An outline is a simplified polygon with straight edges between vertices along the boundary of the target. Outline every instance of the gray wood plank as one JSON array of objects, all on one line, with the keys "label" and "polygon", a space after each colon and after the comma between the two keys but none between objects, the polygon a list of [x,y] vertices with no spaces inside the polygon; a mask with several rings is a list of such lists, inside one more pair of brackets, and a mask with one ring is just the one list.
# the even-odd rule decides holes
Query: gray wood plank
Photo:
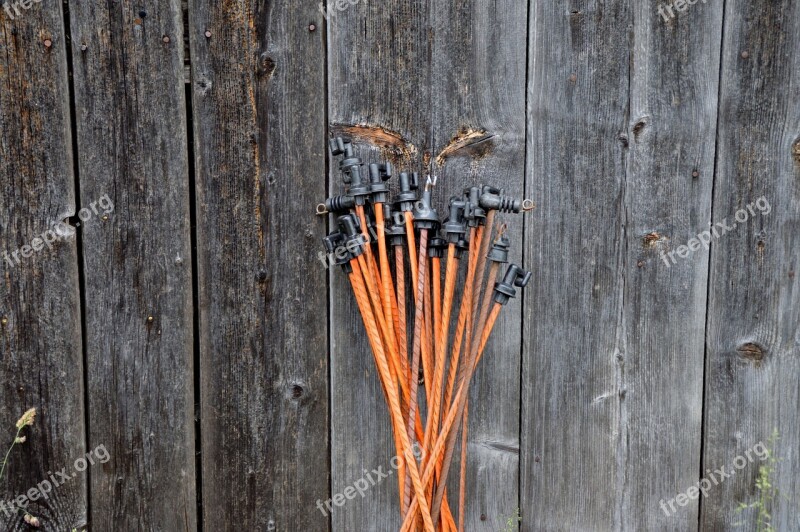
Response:
[{"label": "gray wood plank", "polygon": [[[465,186],[486,184],[504,188],[506,193],[517,198],[523,198],[525,165],[525,100],[527,21],[527,3],[513,0],[495,2],[436,0],[432,10],[433,39],[431,95],[432,104],[434,160],[443,164],[434,168],[440,178],[436,189],[440,215],[446,215],[449,196],[461,194]],[[519,504],[519,459],[521,320],[521,299],[516,299],[504,308],[472,383],[469,406],[469,415],[465,531],[504,531],[508,519],[516,515]],[[523,215],[496,214],[495,229],[507,222],[512,248],[511,261],[520,265],[523,246]],[[449,499],[457,523],[461,437],[450,472]]]},{"label": "gray wood plank", "polygon": [[93,529],[183,530],[196,528],[194,436],[192,278],[187,141],[183,79],[183,27],[180,1],[162,1],[142,7],[121,3],[89,2],[71,3],[70,8],[81,202],[86,210],[80,210],[85,284],[86,341],[89,409],[89,447],[104,444],[111,455],[110,462],[91,471],[91,520]]},{"label": "gray wood plank", "polygon": [[[523,191],[524,102],[526,6],[518,2],[492,8],[472,3],[466,6],[444,1],[424,5],[405,1],[390,12],[379,6],[356,5],[334,13],[329,20],[330,41],[329,68],[330,117],[334,134],[352,135],[365,163],[389,159],[403,169],[425,171],[427,162],[438,158],[445,165],[433,167],[441,178],[434,194],[441,213],[450,195],[459,194],[465,185],[483,182],[495,184],[520,197]],[[515,513],[518,505],[519,369],[520,337],[519,306],[511,305],[498,326],[498,338],[475,380],[471,454],[468,529],[493,529]],[[394,448],[384,399],[346,278],[339,271],[332,273],[332,463],[334,494],[362,476],[362,470],[388,464]],[[395,480],[379,485],[334,514],[333,529],[388,530],[399,525]],[[516,259],[521,255],[522,219],[512,216],[510,231],[517,241]],[[469,135],[495,138],[470,148],[462,140]],[[338,171],[331,172],[331,192],[336,193],[342,188]],[[451,507],[457,508],[457,481],[451,487]],[[451,470],[451,478],[458,478],[458,459]],[[359,412],[359,426],[353,427],[353,413]],[[352,79],[366,79],[368,83],[352,83]],[[364,28],[363,34],[351,28]]]},{"label": "gray wood plank", "polygon": [[192,89],[197,179],[196,188],[200,318],[200,360],[204,528],[208,530],[327,530],[329,521],[316,507],[316,501],[329,499],[327,316],[326,274],[317,256],[325,230],[324,223],[314,218],[314,204],[325,196],[325,34],[315,2],[246,2],[237,4],[195,0],[190,3],[189,29],[192,55]]},{"label": "gray wood plank", "polygon": [[522,370],[521,483],[521,530],[614,530],[618,477],[617,452],[620,442],[618,345],[620,341],[623,281],[625,271],[624,190],[626,155],[620,143],[609,141],[628,131],[629,41],[620,37],[632,20],[631,10],[624,1],[590,2],[572,12],[554,4],[533,4],[529,20],[527,195],[539,205],[526,224],[525,264],[536,273],[524,296],[524,348]]},{"label": "gray wood plank", "polygon": [[28,505],[27,511],[39,519],[42,531],[69,530],[87,523],[87,476],[72,469],[75,460],[85,455],[85,444],[80,303],[76,238],[65,225],[57,233],[48,231],[75,212],[75,202],[65,36],[60,1],[44,0],[18,12],[0,13],[0,236],[0,393],[0,421],[3,455],[14,436],[15,424],[25,410],[34,406],[39,411],[34,425],[26,429],[27,441],[14,449],[0,485],[0,500],[7,505],[0,510],[0,530],[21,530],[29,528],[23,522],[24,512],[13,512],[6,503],[48,479],[48,472],[64,468],[77,476]]},{"label": "gray wood plank", "polygon": [[625,189],[625,230],[626,248],[622,324],[618,386],[610,386],[619,399],[609,398],[619,413],[620,445],[617,449],[618,470],[616,527],[626,530],[696,530],[700,503],[696,497],[673,512],[667,502],[697,483],[700,460],[703,389],[703,367],[709,251],[702,246],[686,258],[671,256],[710,228],[717,116],[720,41],[722,32],[722,4],[697,4],[665,21],[657,12],[661,3],[655,0],[635,4],[631,48],[630,107]]},{"label": "gray wood plank", "polygon": [[[399,170],[422,171],[422,157],[431,155],[430,79],[429,4],[410,0],[401,0],[388,9],[381,3],[361,2],[338,11],[334,2],[328,2],[331,9],[327,24],[329,36],[328,73],[329,117],[334,132],[352,136],[359,155],[367,164],[390,159]],[[331,274],[331,459],[332,493],[339,493],[376,467],[391,470],[390,461],[395,453],[389,414],[361,319],[346,276],[337,268]],[[332,529],[373,531],[400,529],[400,513],[396,472],[341,508],[334,507]],[[331,164],[330,191],[338,194],[342,187],[337,165]]]},{"label": "gray wood plank", "polygon": [[[800,372],[800,301],[797,272],[800,261],[800,62],[797,51],[800,46],[800,5],[791,1],[763,2],[733,0],[726,2],[719,137],[713,213],[715,222],[725,222],[733,228],[712,243],[709,314],[707,337],[704,471],[723,467],[736,473],[714,488],[702,506],[702,528],[708,530],[735,530],[736,522],[753,531],[756,527],[755,511],[736,514],[737,504],[754,502],[759,495],[754,485],[761,460],[736,461],[743,469],[736,469],[734,461],[760,442],[766,443],[774,428],[781,434],[774,452],[785,460],[779,463],[771,481],[784,495],[770,508],[774,530],[797,530],[800,525],[797,495],[800,488],[797,455],[800,439],[798,376]],[[757,207],[746,208],[762,198],[763,211]]]},{"label": "gray wood plank", "polygon": [[525,298],[525,350],[523,359],[522,506],[523,530],[691,530],[697,527],[698,501],[675,515],[665,516],[658,503],[697,482],[700,450],[703,347],[708,252],[702,248],[688,259],[667,266],[661,256],[708,228],[713,169],[721,8],[717,5],[696,6],[690,16],[684,13],[667,23],[658,15],[658,3],[591,2],[571,11],[542,5],[532,12],[529,73],[528,193],[539,205],[526,232],[526,265],[538,273]]}]

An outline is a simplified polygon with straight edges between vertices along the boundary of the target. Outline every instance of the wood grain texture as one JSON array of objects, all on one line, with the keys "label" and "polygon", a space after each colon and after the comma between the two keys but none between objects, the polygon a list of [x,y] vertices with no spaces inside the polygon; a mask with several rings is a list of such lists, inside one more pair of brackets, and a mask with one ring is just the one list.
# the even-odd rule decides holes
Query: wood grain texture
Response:
[{"label": "wood grain texture", "polygon": [[522,530],[616,530],[623,518],[620,513],[625,480],[627,421],[623,395],[625,376],[625,278],[628,273],[626,184],[628,153],[618,139],[630,130],[630,44],[625,35],[633,20],[632,6],[625,1],[591,2],[572,8],[543,2],[532,6],[529,28],[527,195],[539,205],[527,224],[525,264],[536,273],[525,294],[522,380],[521,493]]},{"label": "wood grain texture", "polygon": [[[525,100],[527,20],[526,2],[507,0],[491,3],[478,1],[440,0],[433,2],[432,16],[433,38],[431,91],[435,172],[440,175],[436,191],[440,216],[446,217],[448,197],[461,194],[465,186],[485,184],[503,188],[508,195],[522,200],[524,192],[525,156]],[[472,531],[504,531],[508,519],[516,515],[519,504],[519,430],[521,330],[521,299],[515,299],[503,309],[486,352],[473,379],[469,405],[466,508],[465,529]],[[503,223],[507,224],[511,248],[510,261],[521,265],[523,244],[523,215],[496,214],[495,231]],[[450,474],[449,490],[451,507],[457,513],[460,448],[457,448]]]},{"label": "wood grain texture", "polygon": [[[317,257],[325,231],[324,223],[314,217],[314,204],[325,197],[325,45],[315,2],[228,2],[190,1],[189,27],[192,56],[192,89],[197,179],[196,183],[200,321],[200,360],[204,526],[205,530],[327,530],[329,521],[316,507],[316,501],[329,499],[327,320],[326,273]],[[308,25],[317,19],[315,32]]]},{"label": "wood grain texture", "polygon": [[184,530],[196,528],[196,510],[194,440],[192,279],[187,141],[183,79],[183,29],[180,2],[164,0],[141,8],[124,3],[84,2],[70,4],[81,206],[80,219],[83,248],[89,412],[89,448],[105,444],[112,460],[91,470],[91,521],[93,529]]},{"label": "wood grain texture", "polygon": [[[85,448],[81,324],[76,237],[67,227],[46,236],[52,243],[43,246],[42,235],[75,211],[75,201],[70,124],[66,45],[60,2],[47,0],[15,15],[0,11],[0,225],[0,324],[0,440],[4,454],[14,435],[15,423],[29,407],[39,409],[34,426],[26,428],[27,441],[13,450],[0,487],[0,498],[7,506],[0,509],[0,531],[29,529],[23,522],[24,512],[12,512],[6,504],[48,478],[48,472],[66,467],[71,474],[74,460],[84,455]],[[41,531],[69,530],[87,523],[86,474],[76,472],[76,477],[52,490],[49,497],[31,502],[26,511],[40,519]]]},{"label": "wood grain texture", "polygon": [[[361,2],[340,11],[329,1],[328,34],[328,74],[329,116],[333,134],[346,134],[352,138],[358,154],[367,164],[388,159],[396,165],[397,171],[423,171],[423,155],[431,152],[430,79],[429,4],[411,0],[402,0],[391,5],[372,2]],[[390,461],[395,453],[389,414],[361,319],[346,277],[338,267],[331,274],[331,459],[332,493],[339,493],[376,467],[391,470]],[[399,530],[400,516],[397,481],[394,474],[368,490],[364,498],[357,497],[340,508],[334,507],[332,530]],[[332,163],[330,175],[330,193],[341,194],[342,182],[337,163]],[[405,274],[410,278],[410,269],[407,265]]]},{"label": "wood grain texture", "polygon": [[[346,276],[318,260],[327,220],[313,216],[315,203],[344,189],[324,134],[350,136],[365,163],[391,161],[397,169],[439,175],[434,202],[443,216],[449,196],[472,184],[489,183],[538,205],[527,217],[507,215],[513,260],[535,273],[524,294],[504,309],[471,391],[466,531],[500,531],[520,507],[522,530],[720,530],[755,529],[755,512],[735,508],[755,500],[759,460],[751,449],[777,429],[775,484],[785,496],[770,506],[775,530],[798,530],[800,322],[800,7],[789,0],[696,2],[679,11],[672,0],[539,2],[462,0],[324,1],[272,1],[160,0],[154,3],[40,1],[13,14],[0,7],[0,451],[22,411],[35,406],[40,412],[0,483],[0,503],[19,495],[102,444],[111,456],[27,508],[50,530],[396,530],[400,523],[390,420],[368,343]],[[329,514],[324,502],[379,469],[392,475]],[[674,498],[722,467],[736,473],[682,507]],[[14,255],[65,218],[56,241],[16,261]],[[0,505],[0,531],[29,531],[21,513],[8,517]],[[710,251],[699,245],[684,258],[678,250],[714,227]],[[458,446],[450,476],[450,506],[457,512]],[[740,470],[733,464],[749,450],[753,456]],[[70,80],[73,73],[74,118],[70,123]],[[658,7],[672,4],[675,16],[662,17]]]},{"label": "wood grain texture", "polygon": [[[529,170],[530,194],[541,206],[527,232],[528,266],[541,273],[526,297],[526,347],[523,374],[523,528],[533,530],[581,529],[588,530],[689,530],[697,528],[698,501],[667,517],[658,504],[698,482],[702,397],[702,369],[708,251],[702,249],[688,259],[668,264],[661,256],[708,229],[714,156],[721,7],[711,5],[666,22],[657,14],[658,2],[643,2],[630,9],[624,4],[582,6],[569,12],[535,12],[531,27]],[[552,37],[554,30],[570,42],[572,52]],[[627,44],[618,41],[620,27],[629,28]]]},{"label": "wood grain texture", "polygon": [[[795,2],[759,2],[735,0],[726,2],[721,84],[720,121],[713,213],[715,222],[725,222],[733,228],[712,244],[707,342],[705,422],[703,471],[725,467],[736,474],[716,487],[702,506],[702,528],[708,530],[734,530],[737,521],[754,530],[756,521],[754,510],[735,514],[736,505],[757,500],[755,481],[761,461],[749,461],[738,471],[733,461],[759,442],[766,442],[774,429],[781,434],[774,451],[781,458],[772,482],[785,495],[770,507],[774,530],[797,530],[800,525],[797,496],[800,484],[797,472],[800,437],[798,376],[800,372],[800,290],[797,273],[800,262],[800,73],[800,6]],[[772,210],[746,209],[763,197]],[[736,215],[743,208],[747,216]]]},{"label": "wood grain texture", "polygon": [[704,343],[709,249],[700,246],[686,258],[673,254],[710,227],[716,131],[722,8],[721,3],[699,4],[667,21],[657,14],[660,3],[656,0],[635,4],[631,48],[630,105],[627,141],[624,195],[624,225],[625,251],[620,338],[616,355],[619,361],[617,384],[608,386],[614,396],[593,402],[593,409],[608,407],[618,411],[617,475],[614,525],[620,530],[696,530],[700,502],[694,498],[686,506],[660,507],[698,482],[701,445]]}]

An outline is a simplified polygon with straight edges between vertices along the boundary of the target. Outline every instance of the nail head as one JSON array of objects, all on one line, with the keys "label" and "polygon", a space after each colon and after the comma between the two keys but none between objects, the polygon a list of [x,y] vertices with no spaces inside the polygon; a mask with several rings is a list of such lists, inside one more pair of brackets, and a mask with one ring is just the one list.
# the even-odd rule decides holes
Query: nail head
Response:
[{"label": "nail head", "polygon": [[210,38],[212,36],[212,32],[210,30],[206,30],[204,33],[204,34],[206,38]]},{"label": "nail head", "polygon": [[170,41],[170,37],[166,35],[165,35],[162,37],[162,41],[165,43],[169,43]]}]

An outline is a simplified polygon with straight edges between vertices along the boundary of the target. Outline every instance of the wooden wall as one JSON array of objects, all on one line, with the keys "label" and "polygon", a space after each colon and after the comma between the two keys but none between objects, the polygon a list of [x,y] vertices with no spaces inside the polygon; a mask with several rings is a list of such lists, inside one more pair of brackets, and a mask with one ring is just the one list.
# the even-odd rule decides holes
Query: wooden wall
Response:
[{"label": "wooden wall", "polygon": [[[26,442],[14,449],[0,485],[0,501],[10,501],[65,467],[71,478],[26,508],[44,530],[393,530],[399,525],[395,481],[384,481],[330,514],[317,507],[375,468],[389,468],[393,448],[387,411],[350,289],[340,271],[324,269],[317,255],[330,221],[314,215],[315,204],[342,186],[326,144],[330,135],[350,135],[365,162],[391,161],[400,169],[436,172],[439,207],[466,185],[489,183],[535,201],[538,209],[525,217],[507,218],[515,259],[534,272],[534,281],[503,315],[477,376],[470,400],[467,531],[498,531],[519,512],[521,530],[755,530],[756,512],[735,509],[757,499],[758,459],[737,470],[733,461],[777,430],[775,484],[784,494],[770,507],[775,530],[800,529],[800,61],[800,5],[790,0],[642,1],[396,0],[269,1],[149,0],[134,2],[24,1],[0,11],[0,446],[12,440],[16,420],[31,406],[39,410]],[[722,467],[735,473],[697,498],[674,499]],[[0,505],[0,530],[33,530],[21,512],[6,514]],[[73,462],[102,445],[110,459],[76,472]],[[708,234],[709,243],[681,256],[693,238]]]}]

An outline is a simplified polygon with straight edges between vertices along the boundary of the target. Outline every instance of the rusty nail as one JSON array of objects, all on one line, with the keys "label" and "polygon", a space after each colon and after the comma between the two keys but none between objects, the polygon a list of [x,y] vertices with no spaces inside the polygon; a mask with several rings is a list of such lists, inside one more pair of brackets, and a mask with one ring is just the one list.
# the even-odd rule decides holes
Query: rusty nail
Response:
[{"label": "rusty nail", "polygon": [[162,39],[163,42],[165,43],[169,43],[170,41],[170,40],[169,36],[165,35],[164,35]]},{"label": "rusty nail", "polygon": [[136,18],[134,21],[135,24],[137,25],[141,25],[142,23],[142,19],[140,18]]},{"label": "rusty nail", "polygon": [[45,47],[50,48],[52,45],[52,41],[50,39],[46,39],[44,42]]},{"label": "rusty nail", "polygon": [[206,38],[210,38],[212,36],[212,32],[209,30],[205,30],[204,34]]}]

